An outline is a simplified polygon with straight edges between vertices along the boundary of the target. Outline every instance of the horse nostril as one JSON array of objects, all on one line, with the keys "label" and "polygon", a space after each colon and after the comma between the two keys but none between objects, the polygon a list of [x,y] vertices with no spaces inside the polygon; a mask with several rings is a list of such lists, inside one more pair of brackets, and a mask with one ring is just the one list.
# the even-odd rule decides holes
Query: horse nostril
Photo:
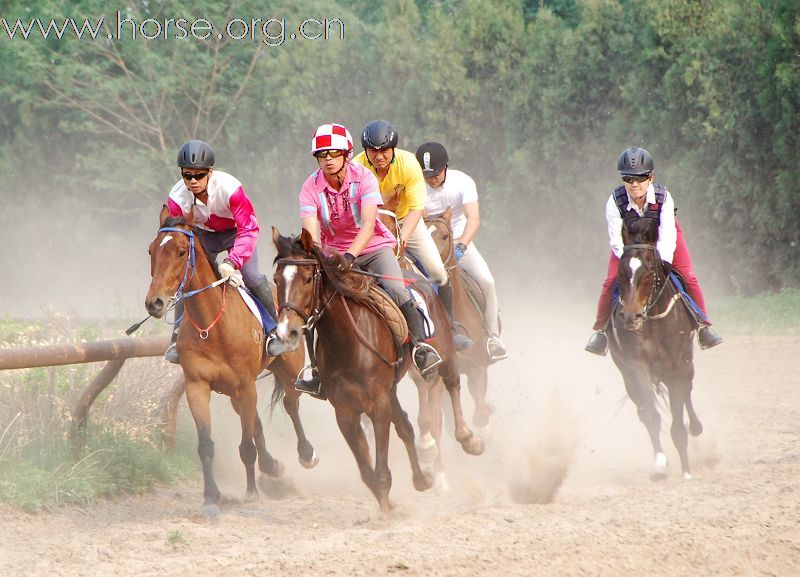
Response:
[{"label": "horse nostril", "polygon": [[289,334],[290,340],[294,341],[295,340],[299,337],[299,333],[296,329],[292,329]]}]

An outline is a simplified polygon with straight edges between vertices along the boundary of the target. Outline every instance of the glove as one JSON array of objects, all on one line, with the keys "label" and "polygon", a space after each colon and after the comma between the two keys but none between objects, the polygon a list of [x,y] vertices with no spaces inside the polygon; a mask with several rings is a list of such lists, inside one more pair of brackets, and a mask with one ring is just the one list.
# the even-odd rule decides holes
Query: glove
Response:
[{"label": "glove", "polygon": [[238,287],[243,284],[243,280],[241,272],[235,268],[231,262],[226,259],[217,267],[221,278],[228,278],[228,283],[234,287]]},{"label": "glove", "polygon": [[666,261],[662,260],[662,267],[664,271],[666,277],[670,277],[669,276],[672,271],[672,264]]},{"label": "glove", "polygon": [[456,261],[458,261],[462,258],[464,254],[467,249],[467,246],[462,243],[457,243],[454,248]]},{"label": "glove", "polygon": [[346,251],[343,255],[343,259],[338,268],[340,271],[345,272],[351,269],[356,257],[352,254]]}]

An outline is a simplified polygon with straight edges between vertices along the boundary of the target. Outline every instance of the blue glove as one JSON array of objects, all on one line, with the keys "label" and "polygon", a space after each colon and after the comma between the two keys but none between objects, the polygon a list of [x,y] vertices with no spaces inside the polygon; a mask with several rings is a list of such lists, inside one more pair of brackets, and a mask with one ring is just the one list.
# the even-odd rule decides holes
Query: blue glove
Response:
[{"label": "blue glove", "polygon": [[454,248],[456,261],[458,261],[462,258],[464,254],[467,249],[467,246],[462,243],[457,243]]}]

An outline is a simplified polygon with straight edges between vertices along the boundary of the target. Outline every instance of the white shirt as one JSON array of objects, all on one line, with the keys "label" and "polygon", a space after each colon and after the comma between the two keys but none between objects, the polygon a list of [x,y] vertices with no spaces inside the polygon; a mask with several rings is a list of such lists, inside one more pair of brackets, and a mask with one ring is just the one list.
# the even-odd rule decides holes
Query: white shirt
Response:
[{"label": "white shirt", "polygon": [[[676,248],[677,232],[675,217],[674,202],[669,192],[666,191],[664,202],[660,209],[660,221],[658,235],[657,248],[662,260],[671,263]],[[618,258],[622,256],[623,248],[622,231],[623,221],[612,192],[606,206],[606,216],[608,227],[610,248]],[[645,208],[656,203],[655,189],[652,183],[647,188]],[[635,202],[628,197],[627,209],[634,209],[639,216],[643,216],[645,210],[638,207]]]},{"label": "white shirt", "polygon": [[444,213],[449,207],[452,211],[451,224],[454,239],[459,239],[463,234],[467,221],[464,211],[464,204],[478,201],[477,189],[474,180],[466,174],[460,171],[448,168],[445,181],[441,187],[434,188],[426,183],[427,193],[425,204],[425,210],[429,215],[434,216]]}]

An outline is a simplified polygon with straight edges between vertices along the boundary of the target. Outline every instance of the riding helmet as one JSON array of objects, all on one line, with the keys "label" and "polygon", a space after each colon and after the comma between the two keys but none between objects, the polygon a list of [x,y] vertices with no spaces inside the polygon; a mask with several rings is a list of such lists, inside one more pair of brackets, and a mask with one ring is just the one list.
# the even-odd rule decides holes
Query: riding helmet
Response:
[{"label": "riding helmet", "polygon": [[438,175],[448,164],[449,158],[446,150],[444,146],[437,142],[428,142],[421,145],[416,152],[416,157],[422,169],[423,174],[426,178]]},{"label": "riding helmet", "polygon": [[177,161],[178,166],[182,168],[212,168],[214,165],[214,152],[208,143],[200,140],[190,140],[182,145],[178,152]]},{"label": "riding helmet", "polygon": [[648,151],[642,148],[632,147],[623,151],[619,157],[617,164],[617,169],[621,175],[646,175],[650,173],[654,170],[654,163],[652,158]]},{"label": "riding helmet", "polygon": [[362,132],[361,141],[363,148],[379,149],[394,148],[398,145],[398,134],[396,129],[390,122],[383,120],[374,120],[366,125]]}]

